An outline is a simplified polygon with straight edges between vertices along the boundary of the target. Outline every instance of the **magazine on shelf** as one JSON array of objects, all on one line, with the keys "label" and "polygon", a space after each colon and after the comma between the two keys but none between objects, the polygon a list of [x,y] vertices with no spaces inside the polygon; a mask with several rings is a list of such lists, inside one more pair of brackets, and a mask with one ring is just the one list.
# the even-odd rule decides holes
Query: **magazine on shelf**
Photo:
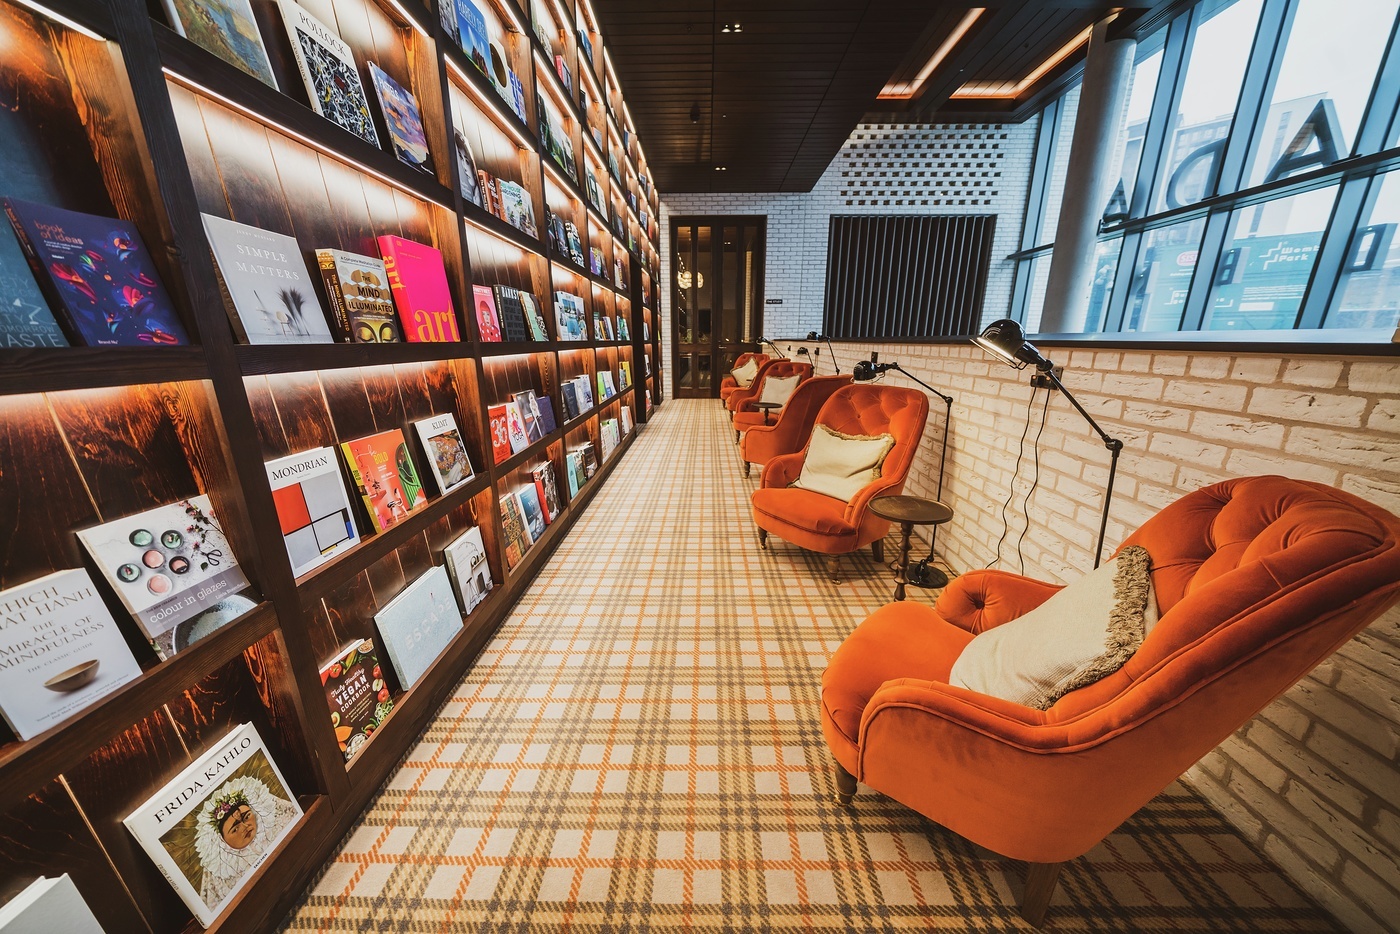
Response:
[{"label": "magazine on shelf", "polygon": [[572,221],[565,221],[565,228],[569,254],[575,264],[581,267],[585,266],[585,259],[581,244],[581,240],[578,228]]},{"label": "magazine on shelf", "polygon": [[277,0],[299,70],[306,88],[312,108],[319,114],[376,147],[380,144],[373,117],[352,50],[336,32],[293,0]]},{"label": "magazine on shelf", "polygon": [[473,303],[481,342],[501,342],[503,337],[494,294],[491,286],[473,285]]},{"label": "magazine on shelf", "polygon": [[579,402],[582,411],[590,411],[594,406],[594,399],[590,377],[586,374],[576,377],[575,384],[578,392]]},{"label": "magazine on shelf", "polygon": [[394,707],[372,639],[359,640],[341,648],[333,659],[320,669],[320,676],[337,742],[345,761],[350,761],[368,741]]},{"label": "magazine on shelf", "polygon": [[382,532],[425,504],[427,500],[402,431],[397,428],[342,443],[341,448],[357,488],[364,502],[375,531]]},{"label": "magazine on shelf", "polygon": [[68,340],[44,297],[24,256],[24,251],[20,244],[0,235],[0,312],[0,349],[20,349],[68,346]]},{"label": "magazine on shelf", "polygon": [[548,523],[544,511],[540,498],[535,486],[532,481],[530,485],[520,487],[514,494],[519,504],[521,514],[531,539],[537,541],[543,534]]},{"label": "magazine on shelf", "polygon": [[566,421],[571,421],[581,414],[577,392],[577,388],[574,382],[571,380],[561,383],[561,394],[566,417]]},{"label": "magazine on shelf", "polygon": [[375,622],[387,655],[401,687],[406,690],[418,682],[461,630],[463,621],[447,571],[444,567],[435,565],[415,580],[375,614]]},{"label": "magazine on shelf", "polygon": [[632,432],[634,424],[633,420],[632,409],[630,405],[625,404],[620,407],[621,431],[621,436],[625,437]]},{"label": "magazine on shelf", "polygon": [[501,180],[498,184],[499,195],[501,204],[501,215],[508,223],[532,237],[538,237],[530,194],[524,187],[513,181]]},{"label": "magazine on shelf", "polygon": [[499,508],[501,514],[505,556],[508,570],[513,570],[527,553],[533,542],[521,511],[517,497],[511,492],[499,498]]},{"label": "magazine on shelf", "polygon": [[525,319],[531,340],[538,341],[545,341],[549,339],[545,320],[538,301],[532,293],[521,291],[519,297],[525,313]]},{"label": "magazine on shelf", "polygon": [[40,876],[0,908],[0,934],[104,934],[104,931],[69,875],[65,874],[54,878]]},{"label": "magazine on shelf", "polygon": [[175,30],[202,48],[274,88],[278,86],[249,0],[162,0],[169,22]]},{"label": "magazine on shelf", "polygon": [[484,207],[483,195],[474,156],[468,141],[465,108],[453,106],[452,110],[453,126],[453,138],[456,161],[458,188],[464,200],[480,207]]},{"label": "magazine on shelf", "polygon": [[500,404],[488,407],[489,429],[491,440],[494,464],[499,464],[509,459],[512,454],[507,414],[508,404]]},{"label": "magazine on shelf", "polygon": [[587,340],[585,321],[585,311],[582,298],[572,293],[557,290],[554,294],[554,300],[558,337],[559,341],[582,341]]},{"label": "magazine on shelf", "polygon": [[369,343],[385,343],[398,342],[402,339],[384,264],[379,258],[335,249],[317,249],[315,254],[338,337],[341,342]]},{"label": "magazine on shelf", "polygon": [[527,439],[531,444],[543,439],[544,433],[539,418],[535,395],[532,390],[525,390],[513,396],[512,403],[517,409],[521,420],[524,426]]},{"label": "magazine on shelf", "polygon": [[512,454],[525,450],[531,444],[518,404],[512,402],[505,405],[505,412],[509,443]]},{"label": "magazine on shelf", "polygon": [[543,435],[551,434],[556,430],[557,425],[550,395],[546,394],[534,396],[535,409]]},{"label": "magazine on shelf", "polygon": [[539,500],[543,507],[544,518],[547,523],[553,522],[560,515],[563,507],[557,484],[553,462],[547,461],[531,470]]},{"label": "magazine on shelf", "polygon": [[495,303],[503,339],[508,342],[523,342],[529,339],[524,307],[520,299],[520,291],[510,286],[498,285],[494,287]]},{"label": "magazine on shelf", "polygon": [[444,551],[444,558],[462,613],[468,614],[487,597],[493,586],[490,568],[487,558],[480,528],[474,526],[450,543]]},{"label": "magazine on shelf", "polygon": [[424,448],[439,493],[445,494],[472,480],[474,473],[465,444],[451,412],[416,421],[414,425]]},{"label": "magazine on shelf", "polygon": [[456,317],[441,252],[432,246],[392,235],[383,235],[376,239],[386,267],[389,283],[402,326],[405,339],[411,342],[455,342],[460,340]]},{"label": "magazine on shelf", "polygon": [[566,482],[569,493],[570,500],[575,498],[586,479],[583,475],[582,458],[582,453],[578,451],[568,451],[565,457],[565,466]]},{"label": "magazine on shelf", "polygon": [[[490,54],[486,21],[480,9],[470,0],[455,0],[458,26],[458,41],[460,46],[470,59],[483,74],[488,72],[490,65]],[[454,0],[438,0],[442,3],[452,3]]]},{"label": "magazine on shelf", "polygon": [[397,82],[374,62],[368,62],[368,68],[394,153],[399,160],[412,167],[427,172],[432,172],[432,164],[421,114],[416,97]]},{"label": "magazine on shelf", "polygon": [[334,448],[321,447],[265,462],[265,466],[280,526],[280,530],[290,561],[294,577],[300,577],[355,546],[360,540]]},{"label": "magazine on shelf", "polygon": [[331,343],[334,338],[317,297],[298,243],[294,238],[208,214],[202,214],[203,225],[218,268],[220,281],[232,307],[231,320],[238,338],[247,344]]}]

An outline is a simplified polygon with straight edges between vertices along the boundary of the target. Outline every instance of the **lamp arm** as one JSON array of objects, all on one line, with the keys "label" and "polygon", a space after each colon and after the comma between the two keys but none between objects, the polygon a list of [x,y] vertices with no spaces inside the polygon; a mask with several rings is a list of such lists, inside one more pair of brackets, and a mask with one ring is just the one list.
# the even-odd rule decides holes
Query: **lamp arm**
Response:
[{"label": "lamp arm", "polygon": [[1123,442],[1107,434],[1097,423],[1055,375],[1052,369],[1041,367],[1041,371],[1085,419],[1102,440],[1111,455],[1110,470],[1105,490],[1098,539],[1094,555],[1094,569],[1100,566],[1108,516],[1119,456],[1123,448]]},{"label": "lamp arm", "polygon": [[786,354],[773,342],[765,337],[760,337],[759,340],[760,344],[766,343],[773,348],[780,358],[787,359]]},{"label": "lamp arm", "polygon": [[894,363],[889,367],[896,370],[912,381],[926,389],[946,403],[950,408],[953,401],[952,397],[937,390],[921,380],[913,376],[898,363]]},{"label": "lamp arm", "polygon": [[1123,442],[1107,434],[1069,391],[1054,373],[1053,369],[1040,368],[1040,372],[1049,379],[1065,398],[1069,401],[1105,444],[1106,448],[1115,453],[1122,450]]},{"label": "lamp arm", "polygon": [[836,360],[829,336],[825,336],[825,341],[827,345],[833,366],[836,374],[840,374],[841,370]]}]

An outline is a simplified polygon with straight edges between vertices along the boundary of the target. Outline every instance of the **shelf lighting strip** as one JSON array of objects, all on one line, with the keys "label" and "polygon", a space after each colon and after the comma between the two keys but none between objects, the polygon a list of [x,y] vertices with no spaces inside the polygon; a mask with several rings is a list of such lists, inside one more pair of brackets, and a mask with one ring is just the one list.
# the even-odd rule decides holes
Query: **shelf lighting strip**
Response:
[{"label": "shelf lighting strip", "polygon": [[986,8],[970,8],[916,75],[912,82],[888,83],[878,95],[876,99],[913,99],[920,91],[924,83],[933,72],[947,57],[960,42],[980,17],[986,12]]},{"label": "shelf lighting strip", "polygon": [[542,158],[541,163],[544,167],[545,171],[554,181],[557,187],[571,200],[577,200],[572,185],[566,181],[564,177],[555,167],[553,163],[553,156],[543,159]]},{"label": "shelf lighting strip", "polygon": [[410,15],[404,7],[396,0],[387,0],[390,6],[417,32],[425,39],[431,39],[429,34],[414,17]]},{"label": "shelf lighting strip", "polygon": [[461,89],[480,106],[487,109],[497,116],[497,125],[509,135],[525,150],[533,152],[534,148],[530,141],[520,131],[516,126],[517,118],[513,114],[508,117],[498,104],[481,94],[468,76],[452,58],[447,58],[448,67],[461,79]]},{"label": "shelf lighting strip", "polygon": [[572,32],[574,21],[560,1],[561,0],[554,0],[555,9],[560,15],[558,22],[561,29],[566,32]]},{"label": "shelf lighting strip", "polygon": [[508,247],[521,253],[526,259],[530,255],[537,255],[534,250],[524,247],[494,230],[468,217],[463,217],[463,222],[480,232],[493,238]]},{"label": "shelf lighting strip", "polygon": [[1093,25],[1087,27],[1050,56],[1035,69],[1014,85],[1005,82],[989,83],[970,82],[962,85],[949,96],[953,99],[1016,99],[1049,72],[1090,41]]},{"label": "shelf lighting strip", "polygon": [[18,4],[52,21],[75,31],[88,38],[101,42],[107,41],[105,37],[97,33],[85,26],[33,0],[15,0]]},{"label": "shelf lighting strip", "polygon": [[161,70],[171,79],[202,95],[209,97],[254,119],[260,123],[297,140],[333,158],[381,181],[419,200],[425,200],[451,212],[452,208],[389,176],[270,118],[195,81],[164,66]]}]

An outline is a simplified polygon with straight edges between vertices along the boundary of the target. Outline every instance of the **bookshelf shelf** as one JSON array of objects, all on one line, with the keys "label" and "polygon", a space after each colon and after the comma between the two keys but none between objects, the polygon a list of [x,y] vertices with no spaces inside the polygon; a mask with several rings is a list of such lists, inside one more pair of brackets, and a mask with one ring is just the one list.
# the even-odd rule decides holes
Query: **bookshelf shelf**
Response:
[{"label": "bookshelf shelf", "polygon": [[471,357],[473,349],[470,343],[463,341],[448,343],[419,343],[401,342],[389,344],[357,343],[353,344],[239,345],[235,351],[242,373],[246,376],[428,362]]},{"label": "bookshelf shelf", "polygon": [[467,92],[493,121],[515,139],[518,144],[536,153],[540,150],[539,140],[533,128],[513,112],[491,85],[488,79],[467,57],[461,50],[449,44],[440,43],[439,47],[442,51],[450,74],[457,85]]},{"label": "bookshelf shelf", "polygon": [[204,349],[198,345],[148,348],[111,347],[87,347],[12,349],[0,350],[0,394],[39,392],[64,389],[97,388],[143,383],[174,382],[202,379],[208,375]]}]

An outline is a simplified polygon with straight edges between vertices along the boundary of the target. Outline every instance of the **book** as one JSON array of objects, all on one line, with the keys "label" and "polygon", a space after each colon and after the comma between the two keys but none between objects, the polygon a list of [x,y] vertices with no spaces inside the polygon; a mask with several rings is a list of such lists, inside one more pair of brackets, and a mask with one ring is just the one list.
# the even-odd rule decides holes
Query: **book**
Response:
[{"label": "book", "polygon": [[553,463],[548,461],[534,468],[531,472],[546,523],[550,523],[559,516],[563,508],[557,485]]},{"label": "book", "polygon": [[586,411],[591,410],[594,406],[594,400],[590,378],[587,374],[583,374],[575,379],[575,384],[577,388],[578,400],[582,411]]},{"label": "book", "polygon": [[401,429],[392,429],[377,434],[342,443],[341,448],[357,489],[362,497],[376,532],[382,532],[427,502]]},{"label": "book", "polygon": [[0,199],[36,283],[71,344],[91,346],[107,345],[140,346],[189,344],[188,338],[135,225],[120,219],[91,215],[13,198]]},{"label": "book", "polygon": [[566,417],[566,421],[571,421],[581,415],[576,384],[571,380],[561,383],[561,393]]},{"label": "book", "polygon": [[377,240],[386,268],[389,283],[402,326],[405,339],[411,342],[453,342],[461,340],[441,252],[432,246],[392,235],[382,235]]},{"label": "book", "polygon": [[172,27],[180,34],[214,55],[274,88],[278,88],[249,0],[163,0],[163,4]]},{"label": "book", "polygon": [[506,405],[505,412],[509,442],[512,453],[518,453],[528,447],[530,442],[518,404],[511,403]]},{"label": "book", "polygon": [[590,64],[594,63],[593,50],[591,40],[588,34],[584,29],[580,28],[577,32],[580,49],[584,54]]},{"label": "book", "polygon": [[621,431],[622,438],[631,433],[634,424],[631,405],[624,405],[620,409]]},{"label": "book", "polygon": [[477,175],[482,195],[482,207],[489,213],[497,217],[502,217],[502,212],[499,191],[498,182],[490,173],[483,169],[478,169]]},{"label": "book", "polygon": [[473,479],[474,473],[466,447],[452,413],[447,413],[414,422],[431,468],[430,473],[433,477],[440,493],[445,494]]},{"label": "book", "polygon": [[207,214],[202,214],[203,225],[217,266],[223,290],[232,310],[230,320],[240,341],[251,344],[332,343],[333,336],[315,293],[311,276],[304,261],[297,241],[292,237]]},{"label": "book", "polygon": [[566,484],[569,491],[569,496],[571,500],[576,497],[585,480],[583,473],[581,452],[575,451],[566,452],[565,463]]},{"label": "book", "polygon": [[554,432],[557,427],[551,399],[548,394],[534,396],[534,403],[543,435],[548,435]]},{"label": "book", "polygon": [[57,571],[32,581],[0,591],[0,712],[20,740],[27,740],[59,724],[136,678],[143,673],[119,628],[84,568]]},{"label": "book", "polygon": [[596,473],[599,465],[596,454],[595,448],[592,443],[587,443],[581,449],[583,466],[585,479],[591,479]]},{"label": "book", "polygon": [[473,289],[473,299],[480,340],[484,342],[501,342],[503,338],[493,290],[488,286],[475,285]]},{"label": "book", "polygon": [[400,342],[401,336],[384,263],[379,258],[333,249],[317,249],[315,255],[339,340],[343,342],[370,343]]},{"label": "book", "polygon": [[513,181],[501,180],[497,183],[501,207],[500,216],[513,226],[532,237],[537,237],[537,233],[530,194],[524,187]]},{"label": "book", "polygon": [[441,25],[445,34],[455,43],[460,43],[460,36],[456,4],[455,0],[438,0],[437,5]]},{"label": "book", "polygon": [[374,62],[368,62],[368,68],[394,153],[399,160],[422,171],[431,172],[432,164],[421,113],[415,96],[399,84]]},{"label": "book", "polygon": [[630,328],[627,322],[625,315],[619,314],[616,320],[616,336],[617,340],[622,341],[630,340]]},{"label": "book", "polygon": [[499,464],[509,459],[513,452],[511,442],[507,411],[510,406],[506,404],[501,404],[488,407],[488,415],[494,463]]},{"label": "book", "polygon": [[600,248],[589,246],[589,264],[588,268],[593,275],[601,275],[604,267],[604,257]]},{"label": "book", "polygon": [[78,531],[76,535],[162,660],[178,653],[254,606],[251,600],[235,595],[249,585],[223,532],[207,495],[198,495]]},{"label": "book", "polygon": [[91,911],[70,876],[66,873],[56,878],[39,877],[0,908],[0,932],[7,934],[105,934],[103,929]]},{"label": "book", "polygon": [[446,568],[436,565],[415,580],[375,614],[376,626],[393,669],[402,688],[408,689],[422,677],[461,630],[463,622]]},{"label": "book", "polygon": [[306,88],[311,106],[317,113],[376,147],[380,144],[373,117],[352,50],[335,31],[293,0],[277,0],[299,70]]},{"label": "book", "polygon": [[524,307],[520,300],[520,291],[508,286],[498,285],[493,288],[503,340],[510,342],[522,342],[529,339],[525,316]]},{"label": "book", "polygon": [[516,114],[522,122],[527,122],[527,112],[523,84],[515,71],[509,69],[508,80],[510,94],[508,100]]},{"label": "book", "polygon": [[509,493],[499,498],[499,507],[501,515],[505,554],[508,570],[513,570],[527,553],[533,542],[520,509],[519,502],[513,493]]},{"label": "book", "polygon": [[350,500],[345,488],[333,447],[321,447],[266,462],[265,466],[279,520],[280,530],[295,577],[300,577],[351,548],[360,541],[351,510]]},{"label": "book", "polygon": [[208,928],[276,847],[293,830],[303,812],[253,723],[243,724],[216,743],[122,821],[200,923]]},{"label": "book", "polygon": [[320,675],[337,741],[346,762],[350,761],[368,741],[391,711],[394,704],[375,651],[373,640],[365,639],[342,647],[333,659],[320,669]]},{"label": "book", "polygon": [[26,263],[21,247],[7,238],[0,238],[0,349],[67,347],[69,342],[50,309]]},{"label": "book", "polygon": [[487,558],[480,528],[474,526],[449,544],[444,551],[444,559],[462,612],[468,614],[487,597],[493,586],[490,568]]},{"label": "book", "polygon": [[610,399],[616,395],[616,389],[613,380],[612,372],[609,370],[601,370],[597,372],[598,397],[603,401]]},{"label": "book", "polygon": [[452,107],[453,135],[459,190],[464,200],[480,207],[484,206],[478,171],[468,140],[465,122],[466,118],[463,107]]},{"label": "book", "polygon": [[520,508],[522,517],[529,532],[531,539],[537,541],[544,533],[547,523],[541,501],[535,486],[532,484],[518,488],[514,493]]},{"label": "book", "polygon": [[632,384],[631,362],[624,360],[619,362],[619,381],[621,390],[627,390]]},{"label": "book", "polygon": [[561,341],[579,341],[588,340],[585,324],[585,311],[581,297],[568,292],[557,291],[553,294],[557,329],[557,339]]},{"label": "book", "polygon": [[535,396],[533,390],[526,390],[513,395],[512,403],[517,409],[525,429],[527,439],[531,444],[545,437],[539,419]]},{"label": "book", "polygon": [[583,267],[585,262],[579,231],[576,225],[571,221],[565,221],[565,228],[569,253],[573,260],[578,266]]},{"label": "book", "polygon": [[597,177],[591,166],[586,166],[585,170],[586,180],[586,191],[588,199],[592,205],[601,212],[605,211],[604,201],[598,181]]},{"label": "book", "polygon": [[619,437],[617,420],[611,418],[602,420],[600,424],[600,436],[602,452],[602,460],[606,462],[611,457],[617,446]]},{"label": "book", "polygon": [[[455,0],[457,15],[459,45],[469,58],[483,74],[488,72],[490,55],[486,22],[481,10],[470,0]],[[452,2],[452,0],[439,0],[439,2]]]},{"label": "book", "polygon": [[528,292],[520,291],[519,298],[525,314],[525,319],[531,340],[538,341],[545,341],[549,340],[546,324],[538,302],[534,295]]}]

